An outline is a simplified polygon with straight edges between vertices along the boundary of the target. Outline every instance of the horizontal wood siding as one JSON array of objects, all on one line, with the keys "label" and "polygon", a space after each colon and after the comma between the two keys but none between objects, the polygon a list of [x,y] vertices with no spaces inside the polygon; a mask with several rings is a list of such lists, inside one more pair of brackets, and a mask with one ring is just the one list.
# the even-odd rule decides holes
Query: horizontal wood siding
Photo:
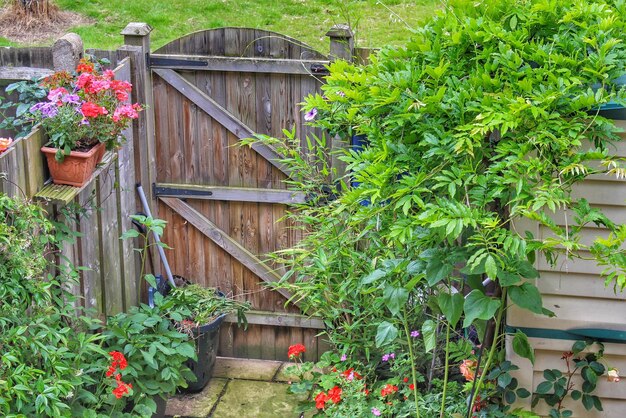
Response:
[{"label": "horizontal wood siding", "polygon": [[[565,331],[580,328],[595,328],[613,330],[626,330],[626,293],[615,292],[612,286],[605,286],[604,278],[599,275],[603,268],[596,265],[595,261],[578,259],[568,260],[561,257],[553,267],[543,257],[539,257],[536,264],[541,276],[535,283],[542,293],[544,306],[556,314],[554,318],[537,315],[513,305],[507,310],[507,325],[514,327],[539,328]],[[574,196],[586,198],[594,207],[600,208],[613,220],[620,223],[626,222],[626,180],[602,175],[595,175],[574,188]],[[561,359],[562,353],[571,349],[573,341],[531,338],[537,360],[533,369],[528,361],[518,358],[509,347],[506,355],[521,368],[516,374],[521,385],[533,391],[542,380],[541,372],[546,368],[558,368],[564,370],[564,365]],[[603,399],[604,413],[586,412],[577,402],[571,406],[576,412],[574,416],[587,418],[600,417],[606,418],[623,417],[626,406],[626,381],[608,383],[603,377],[596,394]],[[626,370],[626,344],[607,344],[608,364],[621,370]],[[527,229],[540,239],[550,236],[550,231],[528,222],[517,222],[516,227],[522,236]],[[599,236],[605,237],[607,232],[601,228],[591,227],[583,229],[581,241],[587,245]],[[572,223],[574,218],[571,212],[558,211],[550,216],[561,226]],[[626,143],[618,143],[613,151],[619,156],[626,157]],[[625,121],[615,121],[623,130],[626,126]],[[545,408],[538,408],[539,413],[546,414]]]}]

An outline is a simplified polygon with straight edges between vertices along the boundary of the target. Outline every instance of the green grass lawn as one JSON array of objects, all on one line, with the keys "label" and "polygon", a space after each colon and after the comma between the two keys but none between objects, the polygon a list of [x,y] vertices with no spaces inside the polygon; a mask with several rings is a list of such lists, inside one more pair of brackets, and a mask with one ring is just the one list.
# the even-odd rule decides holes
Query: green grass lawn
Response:
[{"label": "green grass lawn", "polygon": [[[82,37],[87,48],[115,49],[122,44],[122,38],[119,34],[128,22],[146,22],[153,26],[152,43],[155,48],[181,36],[197,30],[228,26],[250,27],[275,31],[299,39],[324,52],[328,50],[328,42],[324,35],[333,24],[349,22],[356,28],[357,46],[374,47],[403,44],[410,35],[411,30],[433,14],[440,5],[439,0],[282,0],[146,0],[140,1],[118,0],[55,0],[62,9],[78,12],[94,20],[94,25],[70,28]],[[0,39],[0,45],[13,45],[6,40]],[[51,39],[42,44],[51,44]]]}]

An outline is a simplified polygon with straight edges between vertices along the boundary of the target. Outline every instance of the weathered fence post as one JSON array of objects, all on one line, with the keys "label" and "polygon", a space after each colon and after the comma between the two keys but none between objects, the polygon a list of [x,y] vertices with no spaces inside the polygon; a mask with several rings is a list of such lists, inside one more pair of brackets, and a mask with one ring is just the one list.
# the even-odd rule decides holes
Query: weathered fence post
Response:
[{"label": "weathered fence post", "polygon": [[[331,62],[339,59],[352,62],[354,57],[354,42],[353,33],[348,25],[344,24],[336,24],[326,34],[330,39],[330,51],[329,58]],[[342,161],[338,158],[341,154],[340,150],[349,147],[350,143],[350,138],[342,138],[337,135],[332,138],[331,153],[331,165],[336,171],[336,177],[333,181],[344,176],[346,169],[346,163]]]},{"label": "weathered fence post", "polygon": [[[131,57],[132,70],[131,81],[133,85],[134,100],[145,105],[145,111],[141,112],[136,127],[134,148],[135,152],[135,162],[136,178],[141,184],[148,197],[148,201],[152,206],[152,184],[155,180],[155,154],[154,131],[154,105],[152,91],[152,82],[150,69],[147,62],[147,56],[150,52],[150,34],[153,28],[146,23],[139,23],[131,22],[120,32],[124,37],[124,45],[117,51],[118,59]],[[151,209],[153,214],[157,212],[156,203]]]},{"label": "weathered fence post", "polygon": [[[152,77],[147,58],[150,52],[150,34],[153,28],[146,23],[131,22],[120,32],[124,37],[124,45],[117,50],[118,61],[128,56],[131,60],[131,82],[133,86],[133,100],[146,106],[133,128],[135,176],[136,182],[141,184],[147,198],[153,216],[158,218],[158,204],[153,200],[152,185],[156,180],[156,176],[154,120],[154,107]],[[143,278],[138,278],[137,289],[140,300],[147,294],[144,288],[145,284]],[[156,274],[160,273],[160,263],[155,263],[152,273]],[[157,253],[153,250],[152,259],[157,260]],[[138,211],[143,212],[138,200]]]},{"label": "weathered fence post", "polygon": [[82,40],[79,35],[72,33],[68,33],[57,40],[52,47],[53,65],[55,71],[64,71],[73,72],[76,68],[80,60],[84,54],[84,48]]},{"label": "weathered fence post", "polygon": [[330,61],[341,59],[349,62],[353,62],[354,52],[354,42],[353,33],[348,25],[344,24],[335,24],[325,35],[330,38]]}]

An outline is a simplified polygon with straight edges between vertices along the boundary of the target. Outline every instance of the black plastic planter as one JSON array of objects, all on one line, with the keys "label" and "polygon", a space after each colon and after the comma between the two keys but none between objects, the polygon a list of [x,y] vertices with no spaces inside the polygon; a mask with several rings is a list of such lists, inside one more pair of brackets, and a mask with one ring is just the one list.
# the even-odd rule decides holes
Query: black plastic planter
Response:
[{"label": "black plastic planter", "polygon": [[198,361],[189,360],[185,363],[196,376],[196,382],[188,382],[188,387],[180,390],[184,392],[196,392],[200,391],[205,387],[212,376],[219,344],[219,335],[220,327],[226,315],[223,314],[210,323],[193,329],[193,335],[195,343]]}]

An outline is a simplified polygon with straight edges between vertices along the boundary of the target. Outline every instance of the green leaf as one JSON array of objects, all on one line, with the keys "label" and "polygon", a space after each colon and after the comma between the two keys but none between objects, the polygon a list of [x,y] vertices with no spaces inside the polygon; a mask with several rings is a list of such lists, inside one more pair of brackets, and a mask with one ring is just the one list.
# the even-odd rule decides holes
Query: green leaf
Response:
[{"label": "green leaf", "polygon": [[512,376],[508,373],[504,373],[499,376],[497,380],[498,384],[498,386],[502,388],[506,388],[511,382],[512,380]]},{"label": "green leaf", "polygon": [[526,261],[520,261],[517,266],[519,274],[523,277],[529,279],[534,279],[539,278],[539,274],[532,264]]},{"label": "green leaf", "polygon": [[585,341],[578,341],[574,343],[572,347],[572,351],[575,356],[577,355],[584,350],[587,346],[587,345]]},{"label": "green leaf", "polygon": [[366,284],[370,284],[386,276],[387,272],[385,270],[377,269],[372,272],[366,276],[361,280],[361,284],[365,285]]},{"label": "green leaf", "polygon": [[407,301],[409,296],[409,292],[403,287],[397,288],[393,286],[389,285],[384,288],[383,294],[383,299],[385,304],[392,314],[393,315],[397,315],[405,305]]},{"label": "green leaf", "polygon": [[527,389],[523,388],[519,388],[516,392],[518,397],[523,399],[529,397],[531,394]]},{"label": "green leaf", "polygon": [[423,324],[421,330],[426,352],[430,352],[435,348],[436,344],[436,338],[437,328],[436,323],[432,320],[426,320]]},{"label": "green leaf", "polygon": [[485,265],[485,269],[486,273],[489,278],[494,279],[497,277],[497,271],[498,271],[495,259],[490,255],[486,258]]},{"label": "green leaf", "polygon": [[463,311],[464,299],[461,293],[448,294],[450,293],[441,292],[438,296],[437,302],[439,307],[449,323],[452,328],[454,328],[458,322],[461,316]]},{"label": "green leaf", "polygon": [[582,397],[582,403],[586,410],[591,410],[594,406],[594,401],[592,396],[587,394],[583,394]]},{"label": "green leaf", "polygon": [[152,354],[151,354],[147,351],[142,350],[141,353],[144,359],[148,365],[154,369],[156,369],[159,367],[158,366]]},{"label": "green leaf", "polygon": [[521,330],[517,330],[513,338],[512,345],[514,352],[523,358],[529,359],[534,366],[535,359],[534,350],[530,344],[527,336]]},{"label": "green leaf", "polygon": [[464,306],[465,318],[463,324],[463,328],[468,328],[473,323],[475,319],[481,319],[486,320],[492,318],[500,306],[501,304],[499,300],[488,297],[484,293],[477,289],[475,289],[466,296]]},{"label": "green leaf", "polygon": [[194,347],[191,344],[187,343],[183,343],[176,347],[176,351],[183,356],[189,358],[195,358],[196,354]]},{"label": "green leaf", "polygon": [[522,308],[529,310],[534,313],[541,314],[543,313],[542,302],[542,298],[540,293],[536,286],[528,282],[526,282],[521,285],[508,287],[508,294],[512,302],[521,307]]},{"label": "green leaf", "polygon": [[137,237],[139,236],[139,232],[137,230],[133,229],[128,229],[130,230],[125,231],[120,238],[121,239],[123,240]]},{"label": "green leaf", "polygon": [[578,390],[572,390],[571,395],[572,399],[576,401],[580,399],[582,395],[582,392]]},{"label": "green leaf", "polygon": [[521,281],[521,277],[518,274],[502,270],[498,270],[497,277],[499,282],[502,287],[507,287],[512,286],[517,284]]},{"label": "green leaf", "polygon": [[598,377],[596,373],[589,367],[584,367],[581,372],[583,379],[588,381],[592,384],[594,385],[597,383]]},{"label": "green leaf", "polygon": [[149,285],[153,288],[156,289],[157,287],[156,279],[154,275],[150,274],[146,274],[145,276],[144,274],[144,278]]},{"label": "green leaf", "polygon": [[536,393],[541,394],[545,394],[549,393],[552,389],[553,385],[553,383],[548,381],[544,381],[537,386]]},{"label": "green leaf", "polygon": [[440,259],[434,256],[429,262],[426,269],[426,277],[427,281],[430,286],[434,286],[449,275],[453,270],[453,265],[445,263]]},{"label": "green leaf", "polygon": [[392,324],[386,321],[382,321],[379,325],[377,329],[377,333],[375,339],[376,347],[381,347],[390,343],[394,341],[397,337],[398,333],[398,329]]}]

